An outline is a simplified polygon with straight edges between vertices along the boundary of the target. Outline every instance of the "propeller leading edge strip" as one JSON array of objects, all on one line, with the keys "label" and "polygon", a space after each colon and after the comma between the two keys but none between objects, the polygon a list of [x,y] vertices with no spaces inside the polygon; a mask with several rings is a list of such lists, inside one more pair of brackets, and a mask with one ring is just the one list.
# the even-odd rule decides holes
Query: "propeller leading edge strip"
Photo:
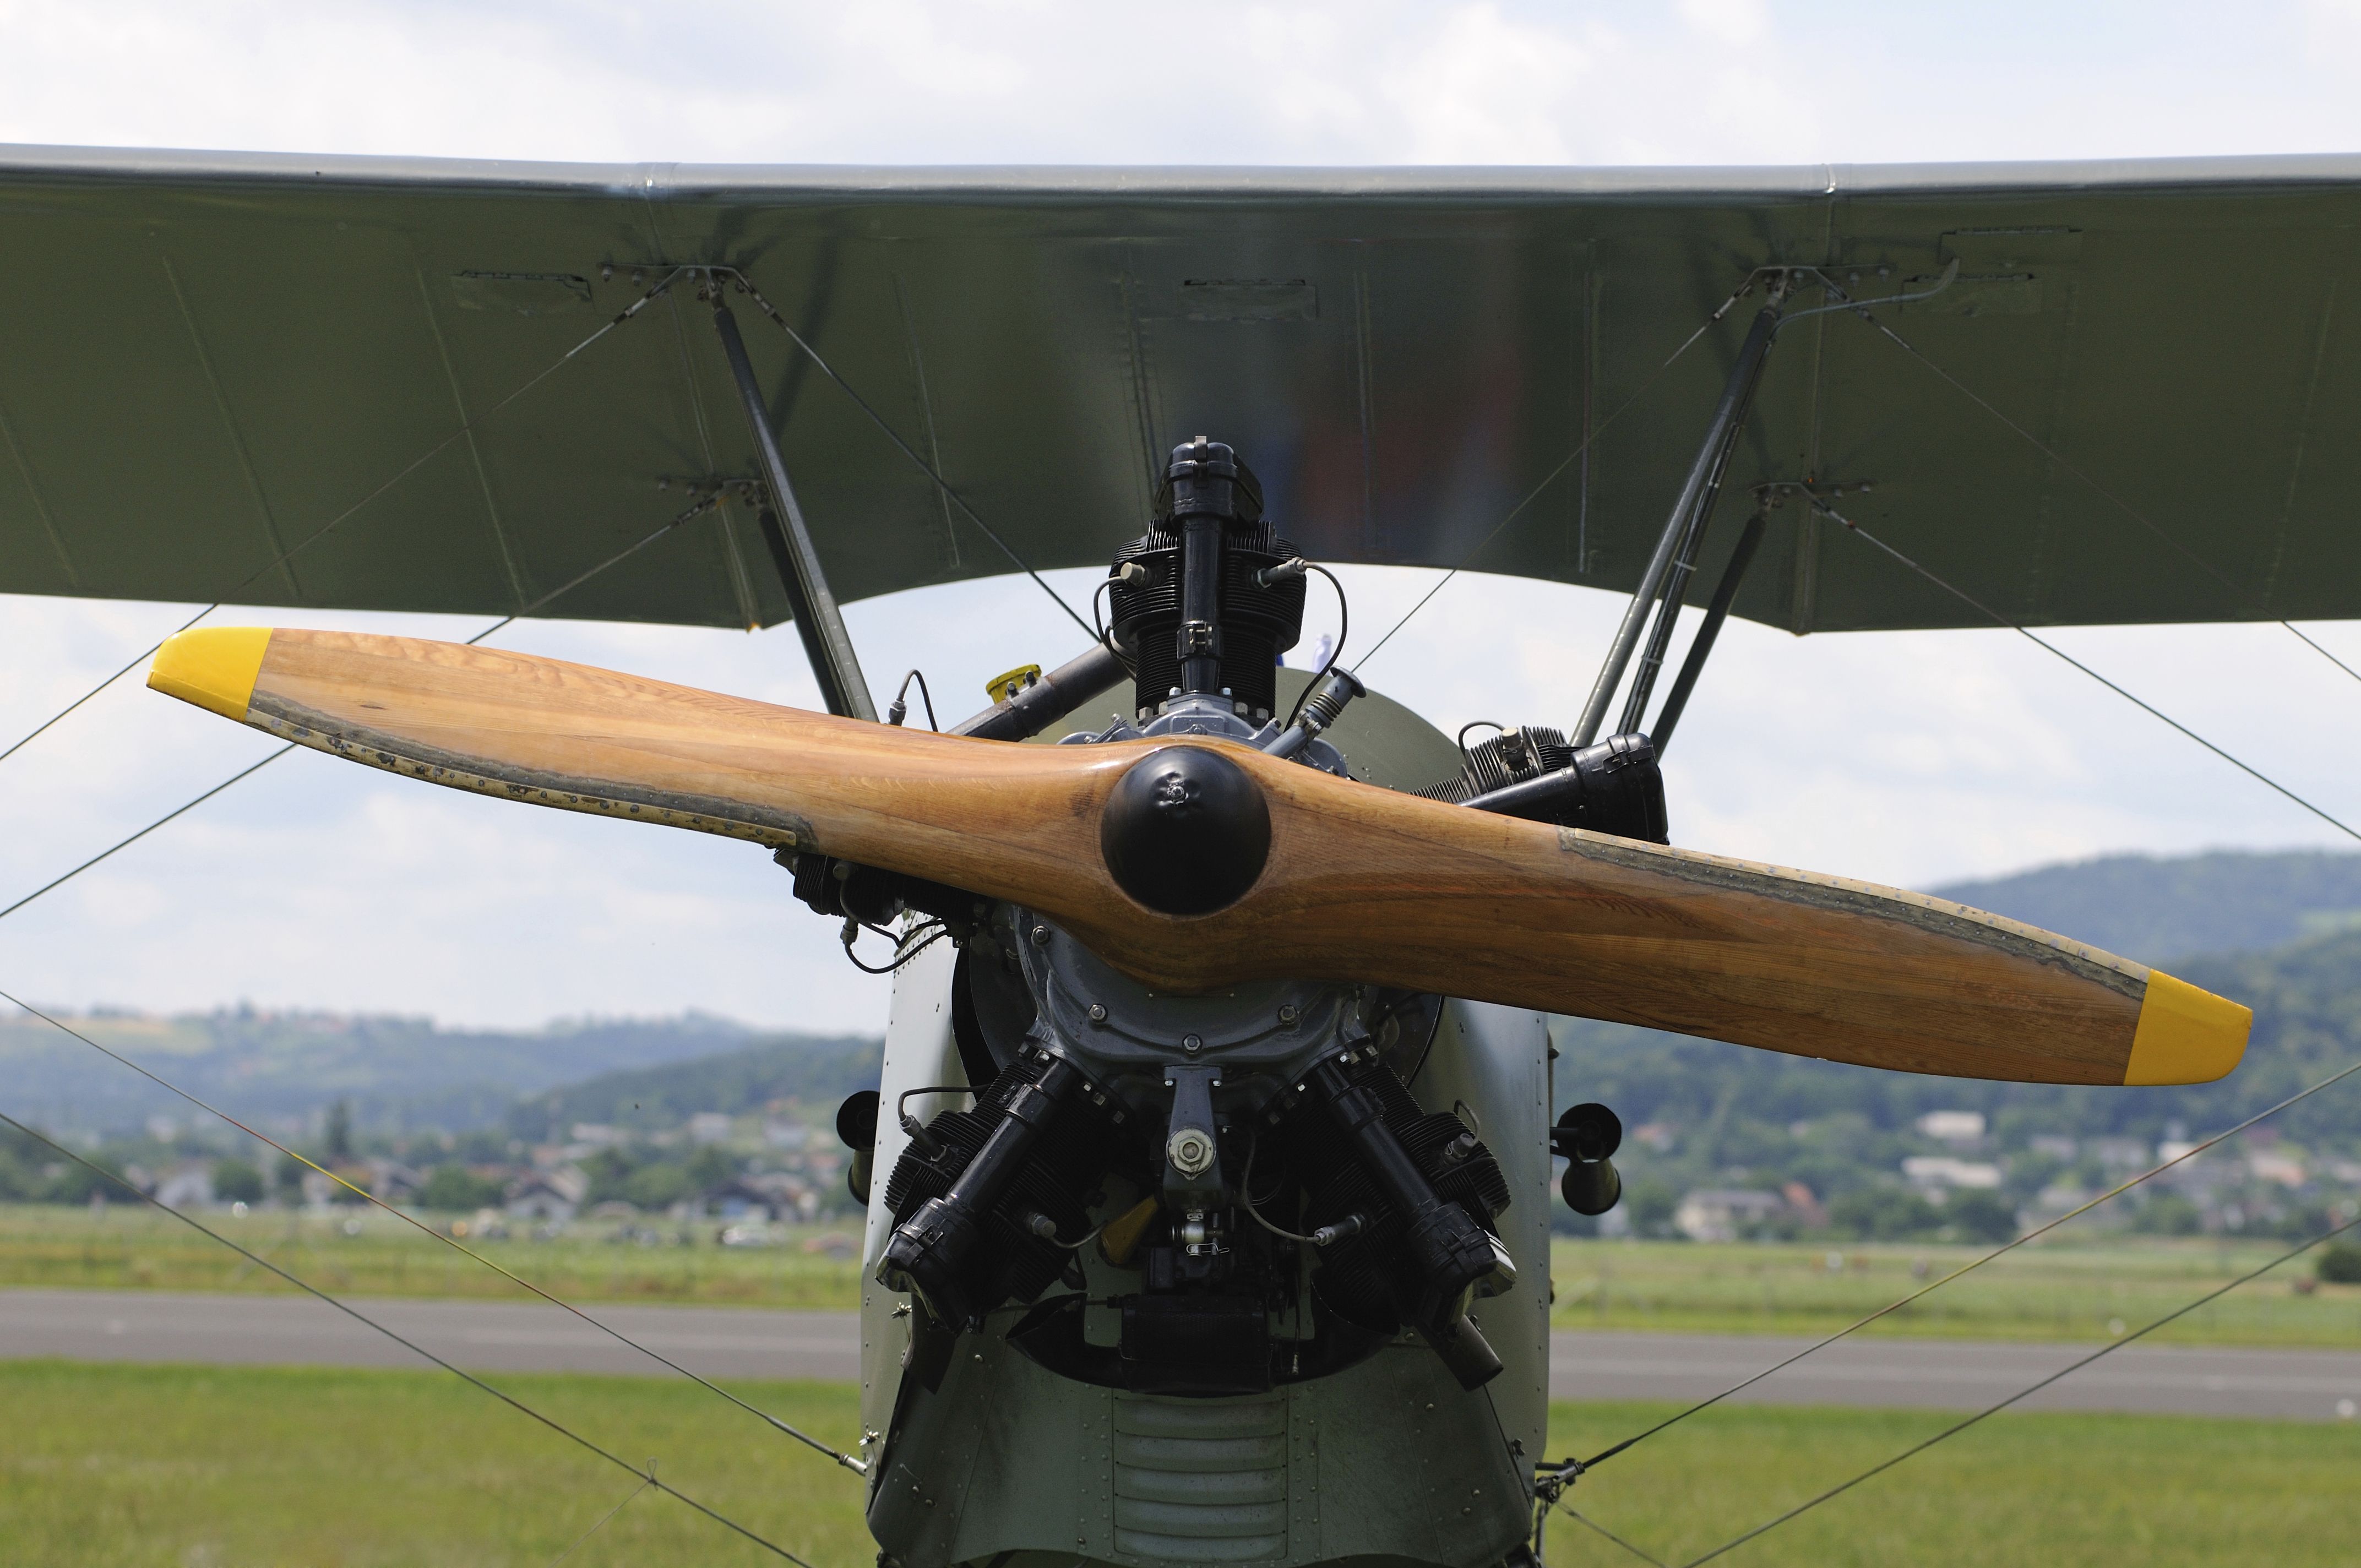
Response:
[{"label": "propeller leading edge strip", "polygon": [[[1196,740],[1039,748],[906,730],[768,705],[531,655],[412,639],[290,630],[206,628],[176,634],[155,657],[150,686],[290,740],[429,782],[563,808],[661,822],[875,866],[1015,902],[1062,926],[1109,962],[1151,987],[1196,992],[1263,977],[1371,982],[1643,1025],[1876,1068],[2011,1080],[2098,1084],[2195,1084],[2226,1075],[2243,1056],[2251,1012],[2170,976],[2026,925],[1909,892],[1507,817],[1351,782],[1224,740]],[[1104,813],[1118,786],[1155,753],[1212,751],[1268,815],[1268,850],[1239,897],[1209,914],[1170,915],[1139,901],[1108,863],[1118,846]]]}]

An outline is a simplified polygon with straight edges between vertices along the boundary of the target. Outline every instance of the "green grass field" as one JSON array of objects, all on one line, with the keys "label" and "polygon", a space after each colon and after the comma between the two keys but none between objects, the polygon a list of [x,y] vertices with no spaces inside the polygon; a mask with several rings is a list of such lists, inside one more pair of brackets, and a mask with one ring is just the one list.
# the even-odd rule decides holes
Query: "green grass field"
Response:
[{"label": "green grass field", "polygon": [[[0,1560],[90,1568],[548,1564],[633,1489],[633,1480],[445,1374],[0,1363]],[[1733,1565],[2073,1564],[2080,1568],[2347,1564],[2361,1555],[2361,1426],[2048,1414],[1999,1417],[1730,1555]],[[1948,1423],[1938,1413],[1741,1408],[1712,1411],[1601,1467],[1568,1499],[1590,1517],[1671,1562],[1693,1555]],[[559,1419],[824,1568],[865,1568],[874,1554],[860,1521],[859,1483],[690,1385],[646,1379],[518,1375],[495,1380]],[[564,1559],[568,1565],[749,1564],[776,1561],[668,1497],[644,1493]],[[855,1435],[853,1390],[827,1385],[742,1384],[733,1391],[842,1445]],[[1560,1405],[1554,1409],[1553,1448],[1588,1451],[1638,1429],[1661,1407]],[[1551,1531],[1552,1568],[1636,1562],[1564,1518]]]},{"label": "green grass field", "polygon": [[[803,1243],[831,1234],[858,1243],[857,1224],[798,1231],[779,1247],[732,1248],[715,1245],[712,1222],[685,1228],[656,1220],[639,1228],[660,1234],[662,1245],[609,1239],[623,1228],[612,1223],[582,1223],[555,1240],[537,1240],[522,1225],[505,1240],[467,1239],[467,1245],[568,1301],[674,1301],[784,1308],[853,1310],[859,1301],[857,1261],[803,1250]],[[168,1215],[145,1206],[110,1205],[104,1210],[0,1204],[0,1287],[287,1292],[293,1288]],[[380,1211],[355,1208],[321,1214],[264,1211],[240,1216],[211,1210],[199,1216],[204,1223],[324,1290],[358,1295],[523,1299],[517,1287],[478,1262]]]},{"label": "green grass field", "polygon": [[[1561,1241],[1553,1258],[1557,1327],[1719,1332],[1824,1332],[1851,1321],[1976,1255],[1961,1247],[1780,1245]],[[2114,1321],[2137,1327],[2274,1255],[2279,1244],[2116,1238],[2031,1245],[1938,1291],[1870,1332],[1938,1337],[2101,1341]],[[851,1225],[796,1233],[784,1247],[741,1249],[714,1245],[714,1226],[658,1225],[665,1245],[614,1242],[614,1223],[581,1223],[558,1239],[471,1240],[468,1244],[566,1300],[653,1301],[846,1310],[857,1306],[859,1270],[853,1260],[803,1251],[803,1242],[854,1234]],[[0,1205],[0,1286],[284,1292],[283,1282],[155,1210],[115,1205],[104,1211]],[[340,1211],[331,1215],[206,1213],[205,1222],[327,1290],[360,1295],[518,1298],[522,1292],[490,1270],[379,1211]],[[2312,1273],[2306,1258],[2238,1290],[2169,1329],[2159,1337],[2178,1343],[2348,1346],[2361,1344],[2361,1286],[2297,1287]]]},{"label": "green grass field", "polygon": [[[1553,1256],[1554,1327],[1722,1332],[1821,1333],[1839,1328],[1951,1271],[1989,1249],[1948,1246],[1708,1245],[1651,1242],[1559,1243]],[[2281,1254],[2285,1243],[2119,1238],[2092,1243],[2037,1243],[1986,1265],[1864,1332],[1925,1337],[2099,1342],[2157,1319]],[[2361,1286],[2318,1284],[2308,1255],[2229,1294],[2158,1332],[2158,1343],[2361,1347]]]}]

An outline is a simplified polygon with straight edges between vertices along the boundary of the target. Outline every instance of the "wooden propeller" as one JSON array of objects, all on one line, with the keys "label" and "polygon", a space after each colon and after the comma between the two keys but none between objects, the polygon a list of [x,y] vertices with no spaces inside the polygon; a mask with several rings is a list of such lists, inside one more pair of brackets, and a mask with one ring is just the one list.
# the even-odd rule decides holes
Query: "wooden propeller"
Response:
[{"label": "wooden propeller", "polygon": [[[179,633],[156,656],[149,685],[280,737],[379,768],[510,799],[724,834],[927,878],[1034,909],[1145,984],[1183,992],[1279,977],[1395,985],[1555,1013],[1592,1016],[1883,1069],[2023,1081],[2147,1085],[2212,1081],[2238,1064],[2251,1021],[2249,1010],[2145,967],[2018,923],[1908,892],[1481,813],[1339,778],[1230,742],[1196,739],[1065,747],[1015,746],[831,718],[516,652],[409,639],[291,630],[208,629]],[[1201,783],[1228,780],[1230,807],[1262,824],[1234,900],[1199,915],[1137,873],[1163,806],[1187,819]],[[1166,858],[1185,867],[1205,858],[1184,830]],[[1117,838],[1145,810],[1150,837]]]}]

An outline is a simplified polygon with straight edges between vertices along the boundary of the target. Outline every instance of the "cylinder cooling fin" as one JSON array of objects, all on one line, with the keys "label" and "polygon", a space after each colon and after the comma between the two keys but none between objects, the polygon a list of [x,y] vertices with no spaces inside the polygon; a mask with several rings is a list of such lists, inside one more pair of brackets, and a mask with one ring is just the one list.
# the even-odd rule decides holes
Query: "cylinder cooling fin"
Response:
[{"label": "cylinder cooling fin", "polygon": [[[1136,663],[1136,709],[1145,714],[1184,689],[1185,630],[1191,620],[1203,626],[1199,637],[1218,662],[1219,676],[1205,691],[1225,690],[1248,712],[1268,715],[1275,702],[1275,665],[1299,640],[1307,588],[1301,576],[1264,584],[1261,574],[1301,553],[1264,518],[1260,488],[1249,467],[1223,444],[1200,440],[1176,449],[1148,532],[1116,551],[1110,596],[1111,635]],[[1202,567],[1213,587],[1213,608],[1193,609],[1189,601],[1190,534],[1192,521],[1218,532],[1217,562]]]}]

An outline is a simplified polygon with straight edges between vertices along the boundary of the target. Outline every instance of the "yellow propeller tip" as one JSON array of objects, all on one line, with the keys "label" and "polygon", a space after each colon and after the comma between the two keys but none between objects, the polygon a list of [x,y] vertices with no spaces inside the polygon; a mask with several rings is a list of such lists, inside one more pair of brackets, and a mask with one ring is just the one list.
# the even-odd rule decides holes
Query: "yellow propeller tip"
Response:
[{"label": "yellow propeller tip", "polygon": [[2252,1010],[2159,971],[2151,971],[2136,1029],[2135,1038],[2123,1081],[2126,1085],[2175,1085],[2211,1082],[2226,1075],[2241,1062],[2253,1019]]},{"label": "yellow propeller tip", "polygon": [[156,654],[147,681],[149,687],[236,720],[245,720],[272,631],[270,628],[234,628],[208,627],[181,631],[167,639]]}]

